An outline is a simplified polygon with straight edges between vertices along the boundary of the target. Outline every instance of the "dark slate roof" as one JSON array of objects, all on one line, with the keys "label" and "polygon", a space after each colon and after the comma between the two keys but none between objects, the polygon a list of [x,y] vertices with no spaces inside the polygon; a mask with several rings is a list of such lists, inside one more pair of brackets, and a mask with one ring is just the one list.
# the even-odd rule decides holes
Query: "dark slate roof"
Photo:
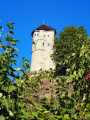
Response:
[{"label": "dark slate roof", "polygon": [[37,28],[33,31],[32,31],[31,35],[33,36],[34,31],[37,30],[43,30],[47,31],[54,30],[55,32],[55,36],[56,34],[56,30],[53,28],[44,24],[43,24]]}]

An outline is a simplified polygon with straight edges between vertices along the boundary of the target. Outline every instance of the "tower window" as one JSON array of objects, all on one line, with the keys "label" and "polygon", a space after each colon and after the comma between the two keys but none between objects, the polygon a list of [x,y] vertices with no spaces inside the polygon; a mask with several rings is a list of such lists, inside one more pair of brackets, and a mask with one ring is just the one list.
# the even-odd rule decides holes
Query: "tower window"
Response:
[{"label": "tower window", "polygon": [[45,44],[46,43],[43,43],[43,47]]},{"label": "tower window", "polygon": [[33,35],[36,36],[36,34]]},{"label": "tower window", "polygon": [[39,36],[39,34],[36,35]]},{"label": "tower window", "polygon": [[48,43],[48,46],[50,46],[50,43]]},{"label": "tower window", "polygon": [[35,44],[34,40],[32,43]]},{"label": "tower window", "polygon": [[47,35],[44,35],[44,39],[46,36]]},{"label": "tower window", "polygon": [[48,35],[47,35],[48,37],[50,36]]}]

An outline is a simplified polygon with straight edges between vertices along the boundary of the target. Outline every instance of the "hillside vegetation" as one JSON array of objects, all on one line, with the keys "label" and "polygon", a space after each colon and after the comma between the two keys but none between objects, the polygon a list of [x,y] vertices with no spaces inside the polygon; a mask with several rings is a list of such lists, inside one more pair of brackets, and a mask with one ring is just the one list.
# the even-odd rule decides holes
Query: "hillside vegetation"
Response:
[{"label": "hillside vegetation", "polygon": [[[32,73],[27,69],[31,67],[29,66],[29,62],[30,61],[26,60],[23,56],[21,66],[16,69],[12,66],[17,64],[17,62],[15,58],[18,57],[18,53],[17,55],[18,50],[16,47],[17,42],[20,42],[12,37],[14,33],[14,26],[13,28],[14,23],[7,22],[7,26],[9,30],[8,33],[6,33],[4,37],[0,34],[0,50],[3,52],[0,52],[0,120],[89,120],[90,118],[90,73],[89,69],[90,65],[89,64],[90,60],[89,51],[90,53],[89,44],[89,39],[87,36],[86,30],[85,30],[81,27],[78,28],[78,33],[74,26],[66,27],[64,31],[60,33],[60,37],[55,39],[54,53],[52,56],[53,59],[56,64],[56,70],[59,70],[57,71],[41,71],[38,73]],[[65,74],[59,76],[60,69],[60,65],[65,67]],[[72,37],[72,30],[73,28],[76,32]],[[1,32],[3,31],[3,27],[1,25],[0,28]],[[76,38],[77,42],[73,39]],[[55,59],[56,56],[59,59]],[[67,35],[67,30],[69,35]],[[70,44],[72,46],[69,46],[69,42]],[[71,30],[71,33],[68,31]],[[73,40],[72,42],[69,40]],[[78,37],[74,36],[77,35]],[[12,81],[10,80],[13,79]]]}]

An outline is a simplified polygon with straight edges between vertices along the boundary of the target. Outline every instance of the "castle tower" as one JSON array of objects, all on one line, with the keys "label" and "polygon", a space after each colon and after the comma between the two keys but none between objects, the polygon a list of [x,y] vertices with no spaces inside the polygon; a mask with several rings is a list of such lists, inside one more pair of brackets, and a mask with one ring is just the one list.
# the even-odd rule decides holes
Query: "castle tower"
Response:
[{"label": "castle tower", "polygon": [[32,54],[31,67],[31,71],[39,71],[40,69],[45,70],[49,70],[51,67],[54,71],[55,67],[55,66],[50,56],[53,52],[54,38],[56,34],[56,30],[48,26],[43,23],[44,24],[38,27],[38,28],[33,31],[32,32],[33,41],[32,44]]}]

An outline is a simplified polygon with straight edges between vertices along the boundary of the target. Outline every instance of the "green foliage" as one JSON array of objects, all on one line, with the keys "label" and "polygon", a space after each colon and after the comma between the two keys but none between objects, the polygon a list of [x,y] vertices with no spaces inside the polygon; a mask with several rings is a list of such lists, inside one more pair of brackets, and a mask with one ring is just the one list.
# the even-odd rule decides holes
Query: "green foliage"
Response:
[{"label": "green foliage", "polygon": [[[72,53],[72,57],[74,61],[74,63],[71,61],[70,60],[70,58],[68,59],[67,60],[68,63],[69,61],[71,65],[66,71],[67,71],[68,78],[67,79],[64,75],[63,77],[58,76],[58,79],[55,81],[57,82],[56,86],[56,99],[54,96],[54,101],[48,104],[47,102],[43,100],[43,104],[42,106],[49,111],[52,116],[52,119],[50,115],[48,115],[48,119],[63,120],[77,120],[75,119],[82,120],[88,120],[90,118],[89,113],[90,115],[90,70],[89,72],[90,66],[89,67],[90,60],[89,56],[90,50],[88,45],[82,45],[80,51],[75,51],[75,53]],[[70,93],[70,88],[72,86],[73,86],[72,90]],[[48,78],[50,77],[49,75]],[[69,87],[67,86],[71,86]],[[50,100],[52,101],[52,99]]]},{"label": "green foliage", "polygon": [[70,63],[68,62],[67,61],[67,56],[70,61],[71,59],[73,63],[73,60],[71,56],[71,54],[75,52],[76,51],[80,51],[81,46],[84,44],[84,45],[88,44],[88,43],[90,39],[87,38],[88,34],[86,32],[87,30],[82,27],[83,26],[77,28],[73,26],[68,26],[62,29],[64,30],[60,32],[59,37],[56,37],[54,43],[54,53],[52,54],[52,58],[56,65],[56,72],[60,71],[60,69],[62,73],[63,72],[62,69],[65,68],[63,69],[70,67]]},{"label": "green foliage", "polygon": [[[14,23],[12,23],[8,22],[7,26],[9,30],[8,33],[6,33],[4,37],[0,36],[1,37],[0,44],[0,51],[2,48],[2,52],[0,52],[0,120],[89,120],[90,118],[90,70],[89,72],[90,67],[89,63],[90,61],[90,57],[89,38],[87,39],[86,29],[85,31],[82,26],[77,29],[73,26],[68,27],[64,29],[64,32],[61,32],[60,38],[60,42],[58,38],[54,39],[56,40],[57,39],[57,43],[59,42],[63,44],[65,48],[64,50],[60,48],[63,45],[57,44],[55,42],[55,45],[58,49],[58,53],[59,57],[63,56],[59,62],[59,58],[58,60],[58,64],[63,65],[64,61],[68,68],[66,71],[68,76],[60,76],[56,77],[53,71],[40,71],[40,73],[34,74],[29,72],[28,68],[30,68],[29,63],[28,59],[27,61],[23,56],[21,66],[16,69],[12,67],[14,66],[12,65],[16,65],[17,61],[16,61],[15,57],[18,57],[18,53],[17,55],[18,50],[16,47],[17,42],[20,42],[12,37],[13,33],[14,34],[13,30],[16,29],[13,27]],[[38,89],[42,83],[41,79],[46,79],[51,83],[55,82],[55,83],[54,91],[53,89],[51,85],[52,91],[56,92],[55,93],[51,92],[51,98],[49,102],[48,102],[46,98],[40,99],[38,96]],[[59,48],[64,52],[64,57],[62,53],[61,52],[60,54]],[[70,40],[72,40],[72,45],[71,43],[69,47],[68,41],[70,44]],[[4,27],[0,27],[1,33]],[[63,40],[65,40],[65,43],[63,43]],[[71,90],[70,86],[73,86]],[[63,35],[64,37],[66,39],[63,39]],[[13,79],[11,83],[11,78]],[[67,48],[65,47],[67,44]],[[70,50],[70,52],[67,51]],[[46,90],[49,91],[49,89]]]},{"label": "green foliage", "polygon": [[[20,67],[16,69],[12,67],[14,66],[12,65],[16,65],[17,61],[16,61],[15,57],[18,57],[18,53],[17,55],[18,49],[16,47],[17,42],[19,42],[19,41],[14,39],[11,34],[14,34],[13,29],[16,29],[11,25],[15,24],[13,23],[8,22],[7,27],[8,25],[8,34],[7,32],[3,38],[1,35],[2,40],[0,40],[0,49],[2,52],[2,53],[0,52],[0,120],[25,120],[31,117],[32,115],[30,109],[28,112],[28,105],[26,104],[32,104],[30,105],[34,106],[30,98],[34,95],[31,94],[32,88],[32,83],[28,82],[29,78],[28,76],[28,72],[27,68],[30,68],[29,63],[30,62],[23,57],[23,60]],[[1,27],[0,28],[2,33],[3,28]],[[11,84],[11,78],[13,79]],[[38,85],[36,81],[36,86]],[[31,80],[32,82],[32,77]]]},{"label": "green foliage", "polygon": [[[90,78],[90,58],[90,51],[89,42],[89,38],[87,39],[88,38],[84,36],[85,38],[84,40],[82,36],[82,41],[81,45],[78,37],[77,42],[73,43],[72,46],[73,46],[72,49],[69,54],[67,50],[67,54],[65,54],[65,57],[64,59],[62,58],[60,57],[62,63],[64,63],[64,60],[65,58],[65,65],[67,64],[68,65],[66,71],[66,75],[68,75],[68,76],[67,80],[66,77],[59,77],[58,75],[58,79],[55,81],[57,82],[56,86],[56,98],[53,98],[58,102],[53,101],[53,104],[46,104],[46,101],[42,103],[44,104],[43,107],[50,111],[50,115],[51,113],[53,117],[53,119],[58,120],[77,120],[75,119],[82,120],[86,120],[90,118],[89,114],[90,114]],[[58,47],[63,46],[58,44],[57,43],[58,49],[59,56],[61,54],[59,50],[60,48]],[[72,90],[70,93],[68,86],[73,86]],[[52,119],[51,116],[48,116],[48,119]],[[59,59],[57,54],[55,59]],[[48,74],[48,80],[50,76]],[[75,50],[74,47],[74,45],[75,46]],[[72,33],[71,36],[72,38]],[[71,49],[71,47],[69,48]],[[58,40],[57,41],[58,43]],[[75,45],[76,44],[76,47]]]}]

